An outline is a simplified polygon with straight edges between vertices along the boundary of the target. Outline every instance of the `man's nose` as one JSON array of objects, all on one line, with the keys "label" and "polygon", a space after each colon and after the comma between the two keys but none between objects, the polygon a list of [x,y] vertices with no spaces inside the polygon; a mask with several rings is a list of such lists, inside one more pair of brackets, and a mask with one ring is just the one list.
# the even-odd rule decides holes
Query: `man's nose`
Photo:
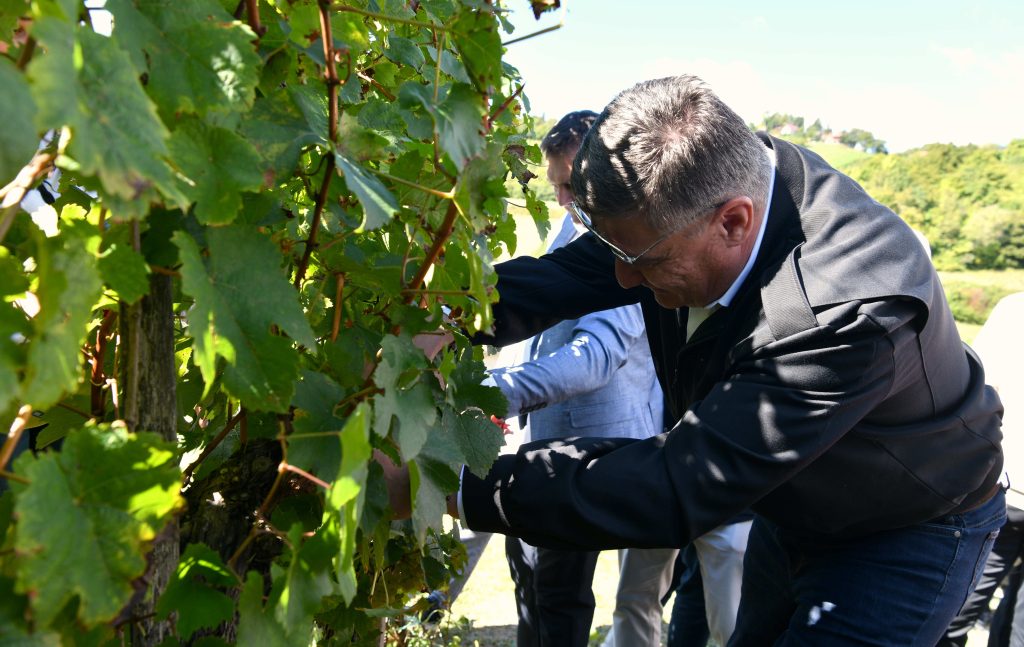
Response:
[{"label": "man's nose", "polygon": [[571,192],[567,187],[560,186],[556,188],[556,196],[559,206],[563,207],[567,207],[569,203],[573,201],[573,196]]},{"label": "man's nose", "polygon": [[616,258],[615,261],[615,275],[618,282],[623,288],[628,289],[641,285],[643,281],[643,276],[636,268]]}]

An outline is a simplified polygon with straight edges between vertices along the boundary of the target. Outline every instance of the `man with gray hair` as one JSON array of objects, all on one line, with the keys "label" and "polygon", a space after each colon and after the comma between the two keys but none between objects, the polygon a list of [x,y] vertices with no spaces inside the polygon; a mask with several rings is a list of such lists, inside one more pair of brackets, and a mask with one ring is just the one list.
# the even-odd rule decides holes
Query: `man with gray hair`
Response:
[{"label": "man with gray hair", "polygon": [[[539,259],[517,259],[500,265],[494,336],[479,340],[504,345],[563,319],[636,301],[642,306],[656,369],[678,425],[663,435],[640,441],[593,439],[527,444],[515,455],[500,457],[484,480],[465,472],[455,509],[469,527],[519,536],[534,544],[583,548],[682,546],[749,506],[756,513],[744,563],[742,598],[731,645],[935,644],[967,595],[1005,517],[999,403],[975,355],[961,343],[935,270],[907,224],[811,151],[747,129],[742,119],[695,77],[683,76],[643,82],[615,97],[598,119],[573,163],[574,212],[593,233]],[[392,504],[399,515],[407,514],[407,494],[392,481]]]}]

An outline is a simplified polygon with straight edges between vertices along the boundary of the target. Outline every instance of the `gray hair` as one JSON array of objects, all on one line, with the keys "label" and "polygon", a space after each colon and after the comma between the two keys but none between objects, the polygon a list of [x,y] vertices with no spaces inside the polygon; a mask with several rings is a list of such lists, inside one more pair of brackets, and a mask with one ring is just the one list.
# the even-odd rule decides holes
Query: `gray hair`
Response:
[{"label": "gray hair", "polygon": [[603,111],[582,144],[574,160],[571,184],[578,205],[591,216],[614,218],[640,214],[653,229],[665,234],[694,222],[718,204],[741,194],[750,197],[756,205],[765,205],[771,166],[763,144],[741,119],[697,77],[686,75],[642,82],[620,93]]}]

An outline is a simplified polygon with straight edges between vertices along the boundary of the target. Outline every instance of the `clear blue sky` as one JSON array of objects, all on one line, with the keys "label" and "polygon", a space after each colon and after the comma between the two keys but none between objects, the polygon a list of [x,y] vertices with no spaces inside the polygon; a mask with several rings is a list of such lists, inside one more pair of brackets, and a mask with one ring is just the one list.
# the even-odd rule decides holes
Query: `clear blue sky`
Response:
[{"label": "clear blue sky", "polygon": [[533,113],[556,117],[580,107],[599,111],[617,92],[641,80],[682,73],[699,75],[748,121],[758,121],[765,113],[780,112],[816,119],[835,129],[865,128],[887,142],[891,150],[898,151],[932,142],[1004,144],[1014,138],[1024,138],[1024,0],[863,0],[859,2],[803,1],[751,2],[744,0],[705,2],[694,0],[562,0],[563,10],[535,22],[525,0],[508,1],[517,30],[505,40],[563,21],[563,28],[508,47],[507,60],[522,72]]}]

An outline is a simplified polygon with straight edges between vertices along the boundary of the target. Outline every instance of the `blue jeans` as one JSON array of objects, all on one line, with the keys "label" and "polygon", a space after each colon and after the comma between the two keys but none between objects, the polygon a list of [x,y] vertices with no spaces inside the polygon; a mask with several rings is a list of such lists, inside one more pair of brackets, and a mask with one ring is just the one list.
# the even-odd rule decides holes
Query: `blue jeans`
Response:
[{"label": "blue jeans", "polygon": [[1001,489],[989,501],[963,515],[951,515],[905,528],[845,539],[785,530],[759,516],[755,518],[744,563],[744,576],[737,625],[729,646],[764,647],[871,645],[933,647],[973,590],[1006,514],[1005,499]]}]

